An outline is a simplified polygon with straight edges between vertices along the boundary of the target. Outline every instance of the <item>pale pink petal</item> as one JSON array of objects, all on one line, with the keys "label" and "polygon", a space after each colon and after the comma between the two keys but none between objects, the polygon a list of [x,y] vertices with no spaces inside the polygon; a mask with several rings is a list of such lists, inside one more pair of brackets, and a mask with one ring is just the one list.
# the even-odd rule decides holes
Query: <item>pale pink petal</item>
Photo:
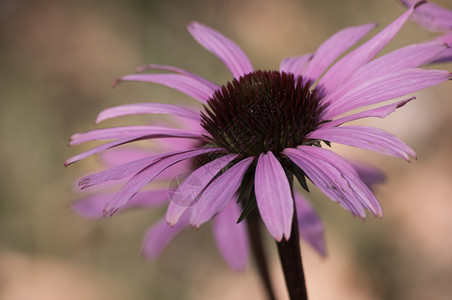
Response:
[{"label": "pale pink petal", "polygon": [[72,157],[65,161],[64,165],[67,166],[82,159],[86,158],[90,156],[104,151],[115,147],[135,141],[146,139],[147,136],[142,136],[140,137],[135,137],[122,139],[104,144],[81,153]]},{"label": "pale pink petal", "polygon": [[355,169],[344,159],[335,153],[327,149],[323,149],[318,147],[306,146],[301,146],[302,150],[316,158],[322,160],[337,169],[348,182],[350,188],[355,194],[360,203],[369,211],[376,216],[382,217],[383,212],[380,204],[370,189],[363,183]]},{"label": "pale pink petal", "polygon": [[214,218],[212,226],[213,230],[213,234],[218,248],[223,258],[234,271],[243,271],[248,263],[249,245],[247,228],[245,219],[239,223],[236,223],[241,213],[240,205],[237,204],[237,196],[234,196],[229,202],[222,212],[221,212]]},{"label": "pale pink petal", "polygon": [[200,155],[215,152],[224,151],[220,148],[202,148],[200,149],[194,149],[181,153],[171,155],[162,158],[158,161],[146,167],[139,172],[127,182],[108,204],[105,209],[105,212],[111,215],[115,213],[120,208],[126,204],[130,199],[134,195],[163,171],[173,165],[181,161]]},{"label": "pale pink petal", "polygon": [[436,39],[436,40],[446,44],[450,47],[449,48],[436,57],[431,61],[428,63],[440,63],[451,62],[452,60],[452,33],[450,33],[442,36]]},{"label": "pale pink petal", "polygon": [[326,249],[324,233],[324,227],[323,223],[318,215],[307,199],[296,191],[294,191],[294,197],[296,209],[297,211],[298,225],[301,239],[308,243],[312,247],[322,256],[326,256]]},{"label": "pale pink petal", "polygon": [[188,218],[183,218],[176,226],[172,227],[166,223],[166,222],[163,218],[155,224],[146,232],[141,251],[142,255],[148,258],[153,259],[157,257],[166,247],[173,239],[177,235],[182,231],[188,227]]},{"label": "pale pink petal", "polygon": [[365,217],[365,212],[363,208],[365,208],[375,215],[382,216],[382,211],[381,207],[373,194],[365,184],[360,179],[357,173],[350,164],[332,151],[312,146],[299,146],[298,149],[286,148],[283,153],[288,157],[303,170],[311,181],[324,193],[332,200],[338,203],[344,208],[356,216]]},{"label": "pale pink petal", "polygon": [[345,82],[331,93],[328,94],[322,101],[323,104],[334,102],[352,89],[363,83],[383,75],[396,72],[410,68],[414,68],[427,63],[439,57],[449,49],[445,41],[440,41],[436,40],[431,42],[412,45],[396,50],[372,61],[362,67]]},{"label": "pale pink petal", "polygon": [[373,23],[359,26],[346,28],[338,32],[325,41],[316,51],[306,70],[303,74],[305,78],[315,82],[326,69],[345,51],[355,44],[377,25]]},{"label": "pale pink petal", "polygon": [[430,62],[431,64],[436,63],[445,63],[452,62],[452,49],[448,49],[448,50],[440,55]]},{"label": "pale pink petal", "polygon": [[328,92],[331,92],[343,82],[349,79],[356,71],[359,68],[368,62],[393,38],[414,11],[414,7],[412,7],[371,39],[347,55],[332,66],[320,80],[318,86],[324,89]]},{"label": "pale pink petal", "polygon": [[283,235],[287,241],[290,237],[294,208],[294,204],[292,196],[292,192],[285,172],[281,165],[271,151],[266,154],[260,154],[255,173],[254,185],[257,205],[263,221],[271,235],[278,241],[282,241]]},{"label": "pale pink petal", "polygon": [[[423,5],[417,9],[415,13],[412,17],[412,20],[416,21],[421,25],[433,31],[452,31],[452,11],[430,2]],[[403,4],[408,7],[409,7],[419,1],[416,0],[398,0]]]},{"label": "pale pink petal", "polygon": [[237,79],[246,74],[253,72],[254,70],[251,63],[248,58],[238,45],[218,32],[206,26],[196,22],[192,22],[187,26],[190,33],[198,43],[221,59],[225,65],[236,79]]},{"label": "pale pink petal", "polygon": [[[94,195],[78,200],[72,204],[72,208],[80,215],[87,218],[102,218],[104,215],[104,209],[107,203],[113,198],[114,194],[112,193],[103,193]],[[160,190],[142,191],[131,198],[129,202],[120,209],[120,211],[135,208],[153,208],[169,202],[169,195],[167,189],[164,190]]]},{"label": "pale pink petal", "polygon": [[172,66],[153,64],[149,64],[147,65],[141,66],[136,68],[137,73],[138,72],[142,72],[146,70],[163,70],[170,71],[181,74],[186,76],[191,77],[199,81],[213,89],[216,90],[220,88],[219,86],[204,78],[200,76],[182,69]]},{"label": "pale pink petal", "polygon": [[123,139],[143,136],[147,136],[147,139],[158,138],[184,138],[205,139],[204,134],[199,132],[195,132],[192,130],[179,129],[156,126],[126,126],[122,127],[116,127],[92,130],[84,133],[78,133],[71,136],[69,144],[70,146],[77,145],[90,141],[100,140]]},{"label": "pale pink petal", "polygon": [[253,162],[253,157],[249,157],[240,161],[217,178],[205,189],[195,206],[193,206],[190,221],[191,225],[198,227],[212,218],[218,213],[222,211],[237,190],[240,186],[243,177],[249,166]]},{"label": "pale pink petal", "polygon": [[356,171],[358,174],[360,178],[367,186],[371,188],[373,186],[384,182],[386,177],[385,176],[383,172],[379,169],[375,167],[371,166],[367,164],[360,163],[353,161],[349,161],[349,162]]},{"label": "pale pink petal", "polygon": [[284,59],[281,63],[280,68],[280,72],[291,73],[293,73],[296,77],[299,76],[303,75],[303,73],[307,65],[312,58],[314,54],[310,53],[309,54],[293,57],[288,57]]},{"label": "pale pink petal", "polygon": [[121,165],[136,160],[144,158],[151,156],[157,155],[158,154],[147,149],[143,149],[136,147],[129,147],[127,148],[115,148],[108,151],[102,152],[99,156],[100,160],[102,164],[108,167],[113,167]]},{"label": "pale pink petal", "polygon": [[96,120],[96,124],[102,121],[113,118],[130,115],[145,114],[168,114],[188,118],[199,121],[200,117],[200,113],[180,106],[162,103],[135,103],[133,104],[123,105],[110,108],[104,110],[99,113]]},{"label": "pale pink petal", "polygon": [[122,77],[116,80],[113,84],[115,86],[119,83],[123,81],[128,81],[149,82],[163,85],[168,87],[179,91],[189,96],[202,102],[203,103],[207,103],[208,99],[212,96],[215,91],[212,87],[208,86],[201,82],[193,78],[184,75],[176,74],[135,74]]},{"label": "pale pink petal", "polygon": [[411,69],[405,69],[400,71],[383,75],[369,80],[360,84],[346,93],[341,97],[334,100],[328,105],[322,115],[323,119],[331,119],[341,114],[354,109],[365,106],[404,96],[411,93],[433,86],[437,85],[448,80],[452,77],[450,72],[437,70]]},{"label": "pale pink petal", "polygon": [[409,156],[416,157],[415,152],[408,146],[395,136],[378,128],[362,126],[346,126],[342,127],[335,127],[315,130],[308,135],[308,138],[315,139],[324,140],[356,147],[391,156],[403,158],[409,161]]},{"label": "pale pink petal", "polygon": [[182,214],[191,206],[195,204],[200,194],[215,176],[229,163],[238,155],[235,154],[229,154],[203,165],[189,174],[185,180],[180,184],[176,191],[171,193],[171,201],[166,214],[166,219],[169,224],[173,226],[177,223]]},{"label": "pale pink petal", "polygon": [[91,174],[80,179],[79,184],[80,188],[83,189],[96,185],[104,184],[102,183],[113,180],[119,180],[124,178],[135,174],[144,168],[157,161],[162,158],[164,158],[176,154],[185,153],[190,150],[184,150],[182,151],[177,151],[169,153],[165,153],[157,155],[150,156],[123,164],[107,169],[97,173]]},{"label": "pale pink petal", "polygon": [[404,106],[407,103],[416,98],[414,97],[408,99],[399,101],[380,107],[367,110],[336,119],[330,122],[323,123],[319,128],[326,128],[335,127],[343,124],[348,122],[364,118],[373,117],[384,118],[393,112],[397,109]]}]

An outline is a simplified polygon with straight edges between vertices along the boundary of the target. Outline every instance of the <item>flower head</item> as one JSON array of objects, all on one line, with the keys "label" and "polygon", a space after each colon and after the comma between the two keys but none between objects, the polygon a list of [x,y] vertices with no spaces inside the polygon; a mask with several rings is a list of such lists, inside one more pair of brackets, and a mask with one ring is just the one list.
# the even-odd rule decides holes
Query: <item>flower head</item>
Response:
[{"label": "flower head", "polygon": [[[343,29],[328,39],[312,54],[284,59],[278,72],[254,70],[248,58],[236,44],[216,31],[196,22],[189,24],[189,31],[199,43],[222,60],[234,77],[229,83],[219,86],[199,76],[174,67],[151,65],[139,69],[165,70],[173,72],[129,75],[121,78],[114,84],[124,81],[140,81],[161,84],[180,91],[200,101],[203,106],[199,112],[184,107],[159,103],[144,103],[121,106],[106,110],[99,115],[98,121],[125,115],[145,113],[162,113],[199,121],[201,128],[176,129],[163,126],[136,126],[101,129],[73,135],[71,145],[93,140],[115,140],[68,159],[67,165],[96,153],[134,141],[159,138],[175,138],[196,140],[195,146],[143,158],[85,177],[80,183],[83,188],[118,179],[131,177],[105,207],[106,214],[112,214],[126,205],[142,188],[167,169],[180,162],[188,160],[193,162],[194,169],[179,186],[173,195],[166,214],[166,221],[174,226],[185,217],[191,225],[198,227],[216,216],[232,204],[241,209],[240,221],[257,209],[270,234],[278,241],[290,238],[294,206],[300,206],[293,195],[292,180],[294,176],[304,187],[306,177],[332,200],[356,216],[364,218],[367,211],[376,216],[382,217],[382,208],[372,192],[349,162],[325,147],[333,143],[339,143],[409,160],[410,156],[415,158],[415,152],[394,135],[373,127],[343,125],[350,121],[370,117],[383,118],[413,99],[409,94],[425,88],[437,85],[450,79],[452,74],[446,71],[421,69],[417,67],[430,62],[447,50],[451,41],[435,41],[408,46],[374,59],[380,51],[396,34],[410,16],[424,2],[419,2],[372,38],[336,62],[339,57],[376,26],[371,24]],[[380,103],[399,97],[407,98],[384,105]],[[367,108],[378,103],[378,108]]]}]

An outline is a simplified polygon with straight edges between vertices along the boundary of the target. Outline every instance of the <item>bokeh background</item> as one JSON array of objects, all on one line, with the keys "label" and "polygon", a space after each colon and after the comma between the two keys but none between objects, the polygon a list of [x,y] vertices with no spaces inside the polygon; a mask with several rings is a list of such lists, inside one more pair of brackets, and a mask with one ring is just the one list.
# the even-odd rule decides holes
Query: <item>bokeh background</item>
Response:
[{"label": "bokeh background", "polygon": [[[66,143],[71,134],[92,129],[95,116],[101,109],[120,104],[149,101],[196,102],[179,93],[152,84],[126,83],[112,90],[111,83],[117,77],[134,72],[136,66],[152,62],[177,66],[199,74],[221,84],[232,78],[220,61],[197,44],[186,31],[186,23],[196,20],[218,29],[242,46],[257,69],[276,69],[283,57],[314,51],[321,42],[343,27],[377,21],[382,29],[405,10],[395,1],[268,0],[192,1],[99,0],[95,1],[45,0],[41,1],[1,0],[0,9],[0,300],[48,299],[261,299],[263,294],[253,261],[242,275],[229,270],[217,251],[208,226],[189,231],[177,238],[157,260],[147,262],[139,254],[142,237],[147,227],[164,213],[164,209],[151,211],[134,211],[99,220],[82,219],[71,210],[71,202],[80,197],[74,187],[74,180],[98,166],[97,159],[89,159],[64,169],[63,160],[95,144],[69,148]],[[451,299],[452,295],[452,161],[450,154],[452,143],[452,86],[449,82],[416,94],[418,99],[384,120],[373,120],[365,122],[395,133],[416,150],[419,159],[409,164],[403,161],[349,148],[332,147],[347,156],[367,160],[387,173],[387,182],[375,189],[386,215],[379,221],[371,217],[365,222],[354,218],[314,190],[311,197],[326,225],[328,258],[322,259],[306,245],[302,244],[308,288],[312,299]],[[383,52],[436,36],[414,24],[408,23]],[[267,243],[275,285],[281,299],[287,298],[274,243],[268,238]],[[97,127],[121,124],[144,124],[150,117],[133,117],[104,123]],[[449,0],[437,0],[436,3],[452,8]],[[451,64],[437,67],[451,70]]]}]

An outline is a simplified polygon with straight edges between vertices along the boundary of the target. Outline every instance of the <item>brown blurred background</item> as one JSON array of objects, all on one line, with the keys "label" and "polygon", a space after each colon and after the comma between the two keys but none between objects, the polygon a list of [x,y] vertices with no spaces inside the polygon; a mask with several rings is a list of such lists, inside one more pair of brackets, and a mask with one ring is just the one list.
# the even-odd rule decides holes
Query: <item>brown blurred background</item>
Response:
[{"label": "brown blurred background", "polygon": [[[96,159],[89,159],[65,169],[62,161],[93,145],[84,145],[70,149],[66,145],[71,134],[92,129],[95,116],[101,109],[120,104],[149,101],[194,101],[178,93],[156,85],[127,83],[113,90],[110,83],[117,77],[134,72],[136,66],[151,62],[178,66],[199,74],[221,84],[232,78],[221,62],[198,45],[188,34],[185,25],[192,20],[197,20],[221,31],[242,46],[257,69],[276,69],[283,57],[314,51],[321,42],[342,27],[377,21],[380,29],[402,13],[404,9],[394,1],[320,0],[147,1],[143,0],[51,1],[1,0],[0,8],[0,300],[47,299],[261,299],[262,290],[252,262],[244,274],[236,274],[228,269],[215,248],[209,226],[180,235],[156,261],[146,262],[138,254],[145,229],[163,214],[164,210],[131,212],[100,220],[84,220],[71,212],[70,203],[77,197],[73,180],[96,167]],[[409,164],[402,160],[335,146],[337,151],[369,161],[387,172],[387,182],[375,191],[385,211],[384,219],[363,222],[354,218],[314,190],[312,200],[325,222],[329,256],[324,259],[302,244],[310,299],[452,299],[452,185],[452,160],[450,156],[452,141],[452,84],[448,83],[416,94],[417,100],[386,119],[365,122],[395,133],[416,150],[419,159]],[[413,24],[408,24],[383,52],[436,36]],[[280,299],[286,297],[276,251],[272,241],[268,240],[272,268]],[[117,123],[107,121],[104,126],[141,122],[149,118],[128,118]],[[448,0],[435,1],[452,9]],[[451,64],[437,67],[451,70]]]}]

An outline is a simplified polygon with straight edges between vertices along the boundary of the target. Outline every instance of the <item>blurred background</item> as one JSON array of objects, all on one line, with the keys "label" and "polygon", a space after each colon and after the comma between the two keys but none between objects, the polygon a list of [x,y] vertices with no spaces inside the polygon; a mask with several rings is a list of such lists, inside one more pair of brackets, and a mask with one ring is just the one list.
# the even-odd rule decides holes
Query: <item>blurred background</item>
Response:
[{"label": "blurred background", "polygon": [[[318,0],[147,1],[143,0],[55,1],[1,0],[0,5],[0,300],[56,299],[262,299],[262,289],[252,260],[244,273],[236,274],[228,268],[217,251],[208,225],[181,235],[155,261],[147,261],[139,255],[142,238],[147,228],[162,216],[164,209],[134,211],[99,220],[82,219],[71,210],[71,203],[80,196],[75,190],[74,180],[100,166],[94,157],[64,169],[63,162],[69,157],[95,145],[90,144],[69,148],[66,143],[71,134],[92,129],[97,112],[105,108],[122,104],[147,101],[196,102],[181,94],[159,86],[141,83],[125,83],[112,90],[111,83],[117,77],[134,72],[136,66],[151,63],[174,65],[204,76],[221,85],[232,77],[218,59],[199,46],[185,30],[189,21],[196,20],[217,29],[238,43],[250,57],[256,69],[277,69],[282,58],[313,51],[328,37],[343,27],[377,21],[380,25],[371,36],[405,11],[396,1]],[[384,120],[372,120],[364,122],[395,133],[418,153],[418,160],[409,164],[401,160],[349,148],[332,147],[347,156],[365,160],[382,169],[387,175],[387,182],[375,190],[383,206],[385,215],[380,221],[370,217],[366,222],[356,219],[316,191],[311,192],[312,202],[325,222],[328,256],[322,259],[307,244],[302,244],[309,295],[314,299],[450,299],[452,292],[452,185],[452,161],[450,154],[452,143],[452,84],[447,83],[416,94],[418,99]],[[436,36],[409,22],[382,53]],[[274,242],[268,239],[268,253],[277,291],[282,300],[287,298]],[[106,122],[96,127],[126,124],[142,124],[150,119],[146,116]],[[434,1],[451,9],[449,0]],[[451,70],[451,64],[436,67]]]}]

